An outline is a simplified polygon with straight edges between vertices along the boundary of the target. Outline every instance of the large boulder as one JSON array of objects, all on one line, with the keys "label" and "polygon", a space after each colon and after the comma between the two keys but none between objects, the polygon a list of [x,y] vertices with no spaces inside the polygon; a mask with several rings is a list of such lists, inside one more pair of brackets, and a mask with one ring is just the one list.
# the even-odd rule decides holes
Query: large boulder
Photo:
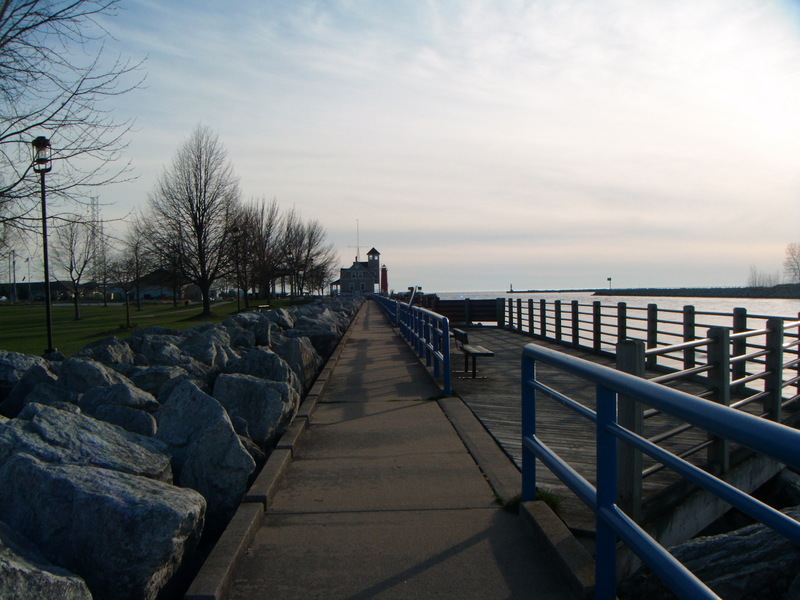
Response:
[{"label": "large boulder", "polygon": [[124,341],[112,336],[88,344],[73,356],[80,358],[88,358],[112,367],[121,363],[133,363],[134,359],[134,353],[130,346]]},{"label": "large boulder", "polygon": [[0,413],[9,417],[15,417],[22,409],[26,402],[26,399],[38,384],[47,384],[56,385],[58,377],[48,368],[46,362],[33,364],[21,377],[11,391],[5,401],[0,404]]},{"label": "large boulder", "polygon": [[66,570],[51,564],[34,544],[0,520],[0,598],[7,600],[92,600],[91,593],[82,579]]},{"label": "large boulder", "polygon": [[109,386],[105,386],[91,389],[81,396],[79,406],[85,413],[103,421],[122,427],[129,431],[147,436],[154,435],[157,427],[155,419],[152,414],[158,409],[159,404],[152,395],[132,385],[116,384]]},{"label": "large boulder", "polygon": [[106,365],[92,359],[72,357],[62,362],[59,369],[59,384],[69,390],[74,392],[83,393],[94,387],[114,385],[120,383],[128,385],[132,385],[129,379]]},{"label": "large boulder", "polygon": [[[783,536],[765,525],[758,523],[725,534],[696,538],[669,550],[672,554],[716,593],[727,600],[769,600],[788,597],[789,589],[800,568],[800,548]],[[665,600],[675,598],[660,580],[647,569],[643,568],[621,586],[620,595],[624,598],[646,598],[650,600]],[[796,520],[800,520],[800,506],[782,511]]]},{"label": "large boulder", "polygon": [[202,529],[204,506],[203,498],[195,492],[137,476],[90,466],[60,465],[47,464],[26,454],[17,454],[0,464],[0,517],[39,547],[48,560],[82,577],[86,582],[95,600],[154,600],[175,574],[187,552],[193,549]]},{"label": "large boulder", "polygon": [[194,326],[183,332],[183,339],[178,345],[183,348],[199,344],[214,343],[223,347],[231,345],[231,336],[225,326],[211,323],[203,323]]},{"label": "large boulder", "polygon": [[240,358],[228,362],[224,371],[231,373],[241,373],[269,380],[287,383],[299,391],[302,387],[298,378],[288,364],[277,354],[268,348],[258,347],[247,352]]},{"label": "large boulder", "polygon": [[0,402],[4,401],[13,388],[19,381],[27,370],[35,364],[43,365],[48,364],[46,360],[37,356],[23,354],[15,352],[0,350]]},{"label": "large boulder", "polygon": [[139,388],[158,398],[164,385],[169,381],[187,374],[186,370],[178,366],[151,366],[142,368],[130,377],[132,382]]},{"label": "large boulder", "polygon": [[281,342],[272,346],[272,350],[282,358],[290,367],[298,377],[302,387],[302,391],[308,391],[313,383],[323,363],[322,359],[307,336],[282,338]]},{"label": "large boulder", "polygon": [[176,484],[196,490],[206,499],[208,506],[207,513],[208,529],[215,531],[221,530],[230,519],[241,501],[242,494],[246,491],[249,478],[255,467],[254,460],[242,445],[226,412],[217,400],[206,394],[190,381],[185,381],[175,388],[157,413],[158,429],[156,437],[168,445],[174,457],[172,461]]},{"label": "large boulder", "polygon": [[10,421],[0,428],[0,463],[14,455],[23,453],[34,456],[45,462],[56,464],[91,465],[167,482],[173,481],[168,448],[158,440],[128,432],[123,429],[83,415],[40,404],[28,404],[18,417]]},{"label": "large boulder", "polygon": [[295,390],[286,384],[262,379],[244,374],[222,374],[216,379],[213,396],[227,411],[231,418],[240,418],[246,422],[246,431],[250,438],[262,448],[269,448],[285,430],[296,412],[300,397]]}]

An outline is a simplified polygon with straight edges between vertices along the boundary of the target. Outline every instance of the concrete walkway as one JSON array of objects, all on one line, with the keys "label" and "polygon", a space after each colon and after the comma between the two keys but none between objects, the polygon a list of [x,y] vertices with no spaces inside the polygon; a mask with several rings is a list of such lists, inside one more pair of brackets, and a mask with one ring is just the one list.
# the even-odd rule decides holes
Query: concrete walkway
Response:
[{"label": "concrete walkway", "polygon": [[248,544],[231,571],[225,597],[230,600],[283,599],[383,599],[444,598],[507,599],[511,598],[568,599],[568,587],[547,558],[545,551],[524,528],[519,517],[500,508],[483,472],[476,464],[461,436],[471,437],[478,461],[506,461],[507,465],[492,464],[488,470],[508,476],[510,461],[487,445],[493,443],[458,398],[440,400],[440,390],[405,343],[395,334],[375,302],[367,302],[356,318],[318,404],[293,451],[293,456]]}]

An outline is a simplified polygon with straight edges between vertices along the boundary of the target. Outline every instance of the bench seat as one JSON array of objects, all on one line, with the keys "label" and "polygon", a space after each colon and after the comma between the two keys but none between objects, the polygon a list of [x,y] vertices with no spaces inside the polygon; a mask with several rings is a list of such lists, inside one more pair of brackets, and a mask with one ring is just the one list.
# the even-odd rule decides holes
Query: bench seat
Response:
[{"label": "bench seat", "polygon": [[469,372],[469,358],[472,357],[472,378],[476,378],[476,361],[478,356],[489,357],[494,356],[494,352],[482,346],[478,345],[469,344],[468,335],[466,331],[459,329],[453,329],[452,332],[458,349],[464,353],[465,361],[464,372]]}]

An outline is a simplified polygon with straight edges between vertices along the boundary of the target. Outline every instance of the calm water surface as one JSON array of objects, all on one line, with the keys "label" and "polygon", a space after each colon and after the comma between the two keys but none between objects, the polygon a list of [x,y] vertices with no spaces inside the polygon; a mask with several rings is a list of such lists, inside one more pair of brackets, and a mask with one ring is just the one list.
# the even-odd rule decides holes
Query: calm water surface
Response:
[{"label": "calm water surface", "polygon": [[535,300],[544,299],[550,302],[560,299],[563,303],[576,300],[583,304],[589,304],[598,300],[604,305],[615,305],[619,302],[626,302],[629,308],[645,308],[649,304],[656,304],[660,309],[671,310],[682,310],[685,305],[693,305],[697,311],[708,312],[732,313],[733,308],[744,307],[750,315],[771,316],[797,319],[800,312],[800,299],[764,299],[742,298],[703,298],[683,297],[595,296],[588,293],[563,292],[559,293],[519,293],[509,294],[504,291],[478,291],[476,292],[445,292],[436,294],[442,299],[471,299],[520,298],[524,300],[531,298]]}]

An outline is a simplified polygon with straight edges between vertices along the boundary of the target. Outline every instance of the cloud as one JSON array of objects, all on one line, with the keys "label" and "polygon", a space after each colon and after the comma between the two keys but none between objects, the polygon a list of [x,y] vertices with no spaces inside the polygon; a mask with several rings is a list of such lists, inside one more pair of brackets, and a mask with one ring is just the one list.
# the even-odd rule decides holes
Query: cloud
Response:
[{"label": "cloud", "polygon": [[410,273],[431,262],[451,280],[494,282],[491,264],[501,262],[508,274],[535,266],[555,281],[586,279],[602,263],[630,273],[631,285],[744,284],[749,264],[780,264],[782,247],[796,237],[800,134],[800,20],[791,2],[688,0],[667,3],[614,0],[419,2],[249,2],[230,5],[211,2],[137,3],[106,24],[125,49],[136,57],[147,52],[148,87],[120,100],[117,110],[137,116],[140,129],[131,142],[132,158],[141,175],[139,182],[108,191],[124,210],[145,198],[159,170],[198,121],[209,125],[227,146],[247,196],[267,196],[323,222],[346,264],[351,258],[356,218],[386,261]]}]

